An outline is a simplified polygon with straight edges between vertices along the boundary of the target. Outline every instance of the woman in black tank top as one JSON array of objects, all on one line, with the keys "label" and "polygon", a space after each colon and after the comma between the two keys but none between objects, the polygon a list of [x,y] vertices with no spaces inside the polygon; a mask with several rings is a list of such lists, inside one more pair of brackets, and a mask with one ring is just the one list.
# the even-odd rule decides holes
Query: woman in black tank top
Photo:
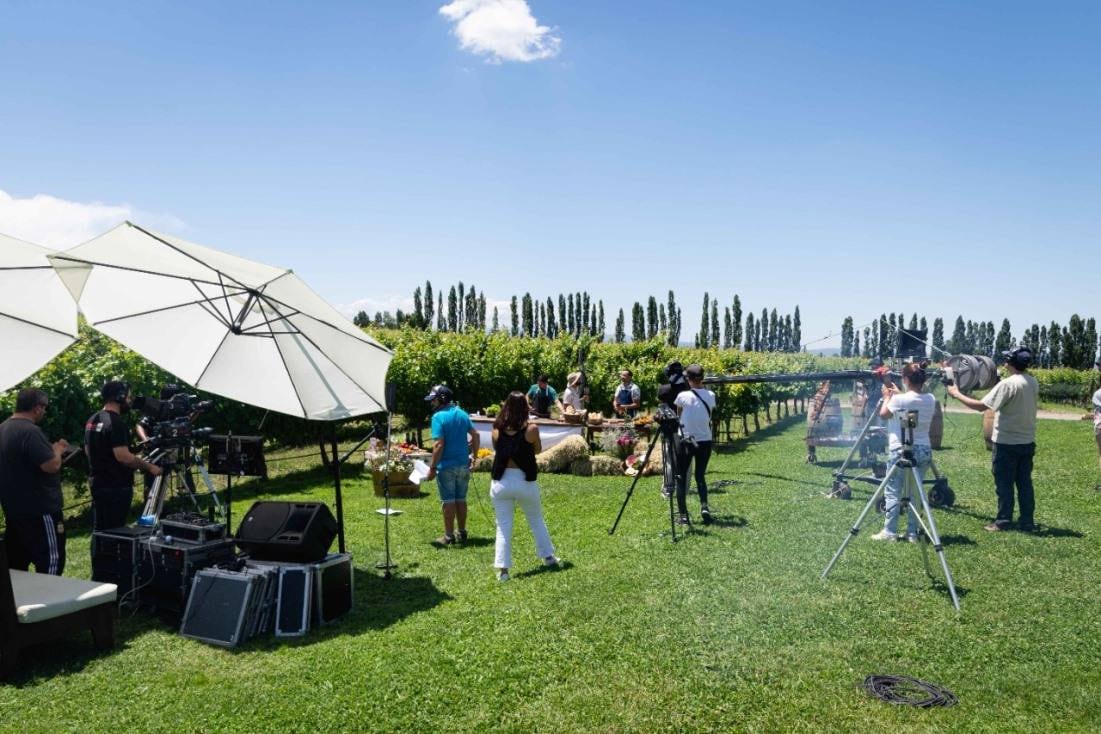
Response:
[{"label": "woman in black tank top", "polygon": [[497,527],[495,563],[500,581],[508,581],[511,564],[511,549],[512,529],[516,504],[520,505],[535,539],[536,551],[546,566],[555,566],[559,563],[543,519],[539,489],[536,482],[538,471],[535,456],[541,449],[538,427],[528,421],[529,408],[525,394],[515,390],[506,399],[494,424],[492,435],[495,452],[490,493],[495,510]]}]

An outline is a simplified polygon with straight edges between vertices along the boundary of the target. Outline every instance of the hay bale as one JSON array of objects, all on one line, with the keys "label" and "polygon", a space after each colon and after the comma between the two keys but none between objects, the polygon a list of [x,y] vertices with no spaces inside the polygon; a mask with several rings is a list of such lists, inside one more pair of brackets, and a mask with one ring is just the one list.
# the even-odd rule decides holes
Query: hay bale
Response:
[{"label": "hay bale", "polygon": [[576,435],[571,435],[555,446],[541,453],[536,456],[537,464],[540,471],[559,473],[569,471],[571,464],[578,459],[588,458],[590,454],[588,445],[584,438]]},{"label": "hay bale", "polygon": [[591,474],[594,476],[615,476],[623,473],[623,462],[613,457],[604,455],[598,455],[590,457]]},{"label": "hay bale", "polygon": [[569,468],[569,473],[575,476],[593,476],[593,464],[590,457],[585,457],[572,461]]},{"label": "hay bale", "polygon": [[[663,452],[660,438],[654,437],[657,442],[646,466],[640,468],[643,476],[662,475]],[[635,451],[640,458],[645,455],[648,448],[648,442],[644,441],[640,441],[636,446]]]}]

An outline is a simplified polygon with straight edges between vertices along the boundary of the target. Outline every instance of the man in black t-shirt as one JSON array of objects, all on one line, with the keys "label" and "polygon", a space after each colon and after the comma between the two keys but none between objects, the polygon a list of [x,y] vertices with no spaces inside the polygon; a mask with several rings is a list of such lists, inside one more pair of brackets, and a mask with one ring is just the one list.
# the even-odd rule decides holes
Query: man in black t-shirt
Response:
[{"label": "man in black t-shirt", "polygon": [[85,450],[89,460],[94,532],[123,526],[133,501],[133,471],[139,469],[154,476],[161,474],[161,469],[133,454],[129,449],[130,429],[122,415],[130,411],[130,387],[122,381],[109,381],[102,387],[103,409],[90,417],[85,426]]},{"label": "man in black t-shirt", "polygon": [[49,397],[41,390],[29,388],[18,392],[14,414],[0,425],[0,499],[6,519],[5,543],[10,568],[26,571],[32,563],[38,573],[61,575],[65,562],[65,542],[60,481],[61,460],[69,445],[63,438],[51,445],[39,424],[45,414]]}]

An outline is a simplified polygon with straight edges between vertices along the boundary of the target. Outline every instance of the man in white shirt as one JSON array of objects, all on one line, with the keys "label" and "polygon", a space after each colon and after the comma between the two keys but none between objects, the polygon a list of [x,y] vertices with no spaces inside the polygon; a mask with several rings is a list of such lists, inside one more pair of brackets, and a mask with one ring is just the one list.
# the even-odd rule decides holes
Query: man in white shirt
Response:
[{"label": "man in white shirt", "polygon": [[1009,376],[1001,381],[980,400],[962,394],[956,385],[948,387],[948,394],[975,411],[995,410],[992,469],[995,481],[998,504],[997,515],[993,523],[986,525],[985,529],[992,532],[1003,531],[1011,527],[1014,504],[1014,485],[1016,485],[1019,514],[1018,528],[1025,532],[1034,532],[1034,492],[1032,478],[1037,406],[1039,389],[1036,379],[1026,372],[1032,361],[1032,352],[1026,347],[1018,347],[1002,353]]},{"label": "man in white shirt", "polygon": [[712,516],[708,505],[706,471],[712,450],[711,416],[716,404],[716,398],[713,392],[702,387],[704,372],[702,366],[693,363],[684,370],[690,388],[677,395],[675,402],[680,416],[681,434],[678,448],[677,467],[678,471],[677,484],[678,523],[684,525],[689,524],[686,500],[689,466],[694,458],[696,484],[700,500],[702,521],[706,525],[712,523]]}]

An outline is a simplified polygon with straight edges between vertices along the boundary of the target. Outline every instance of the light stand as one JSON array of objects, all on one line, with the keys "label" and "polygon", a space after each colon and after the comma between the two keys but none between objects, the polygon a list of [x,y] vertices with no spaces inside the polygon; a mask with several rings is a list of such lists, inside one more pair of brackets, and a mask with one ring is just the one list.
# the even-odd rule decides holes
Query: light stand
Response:
[{"label": "light stand", "polygon": [[[839,548],[819,577],[825,579],[844,551],[851,539],[857,535],[864,520],[883,493],[896,472],[903,471],[903,487],[901,501],[900,518],[903,514],[912,515],[923,532],[919,540],[927,573],[931,576],[925,544],[927,539],[931,541],[940,561],[954,607],[959,612],[960,604],[928,500],[924,491],[913,453],[913,431],[917,423],[917,411],[909,411],[902,421],[902,436],[903,450],[901,455],[892,465],[865,506]],[[924,517],[913,507],[912,500],[915,494],[920,500]]]}]

